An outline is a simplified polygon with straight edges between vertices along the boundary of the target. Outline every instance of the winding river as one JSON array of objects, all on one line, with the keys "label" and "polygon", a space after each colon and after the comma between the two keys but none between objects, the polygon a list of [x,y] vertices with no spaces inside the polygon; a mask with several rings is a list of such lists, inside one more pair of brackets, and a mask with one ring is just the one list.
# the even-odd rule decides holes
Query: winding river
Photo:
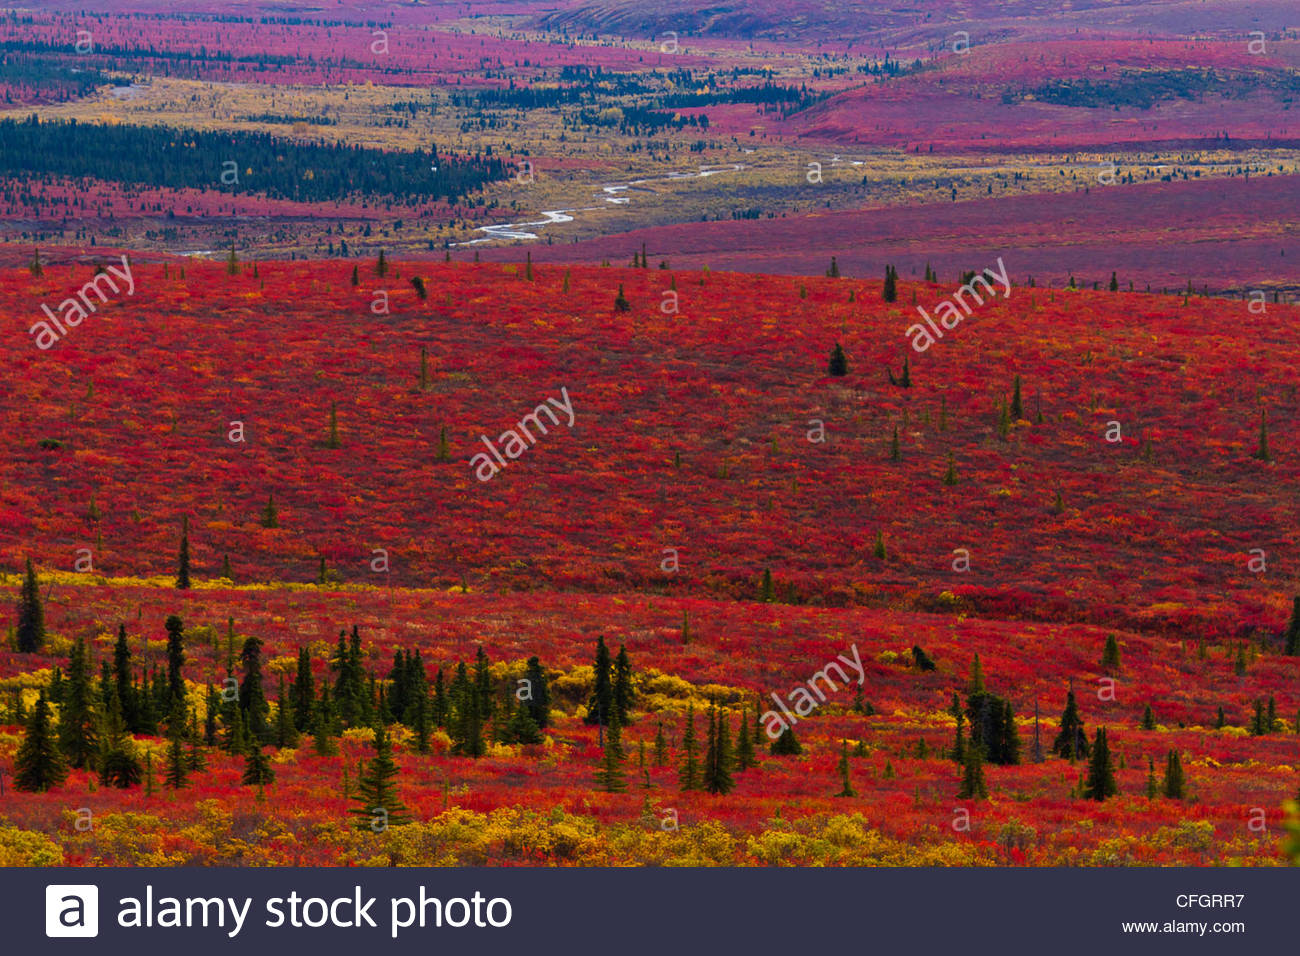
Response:
[{"label": "winding river", "polygon": [[608,204],[625,205],[630,204],[632,196],[623,195],[633,188],[655,183],[670,182],[709,177],[729,172],[737,172],[747,168],[742,164],[736,163],[717,166],[702,165],[696,172],[671,172],[665,176],[639,179],[621,183],[607,184],[599,187],[606,205],[602,205],[542,211],[539,219],[484,226],[477,229],[485,237],[451,244],[455,246],[469,246],[501,240],[535,240],[540,237],[532,230],[555,224],[574,221],[576,214],[608,208]]}]

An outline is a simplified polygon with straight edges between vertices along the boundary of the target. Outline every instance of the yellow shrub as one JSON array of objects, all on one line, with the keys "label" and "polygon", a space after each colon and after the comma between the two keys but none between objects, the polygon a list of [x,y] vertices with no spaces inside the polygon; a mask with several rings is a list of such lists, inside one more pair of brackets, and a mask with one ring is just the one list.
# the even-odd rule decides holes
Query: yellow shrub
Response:
[{"label": "yellow shrub", "polygon": [[801,836],[791,832],[766,830],[757,835],[749,837],[746,843],[747,852],[757,860],[767,865],[794,865],[792,858],[804,840]]},{"label": "yellow shrub", "polygon": [[45,866],[57,866],[63,864],[63,850],[45,835],[39,832],[23,830],[0,822],[0,866],[8,867]]}]

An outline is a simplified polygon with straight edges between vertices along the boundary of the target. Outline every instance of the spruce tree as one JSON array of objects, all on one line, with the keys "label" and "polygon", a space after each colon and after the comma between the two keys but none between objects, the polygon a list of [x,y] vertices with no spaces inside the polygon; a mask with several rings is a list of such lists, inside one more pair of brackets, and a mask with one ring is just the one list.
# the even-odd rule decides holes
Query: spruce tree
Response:
[{"label": "spruce tree", "polygon": [[415,736],[416,750],[420,754],[427,754],[431,752],[431,734],[430,705],[427,694],[420,694],[413,703],[413,713],[412,728]]},{"label": "spruce tree", "polygon": [[181,738],[178,734],[172,738],[169,745],[164,772],[164,786],[170,789],[177,790],[187,787],[189,766],[182,745]]},{"label": "spruce tree", "polygon": [[227,276],[235,276],[238,272],[238,259],[236,253],[235,246],[232,242],[227,260],[226,267]]},{"label": "spruce tree", "polygon": [[955,486],[958,482],[953,455],[949,451],[947,459],[947,466],[941,482],[946,486]]},{"label": "spruce tree", "polygon": [[1023,411],[1021,388],[1021,379],[1018,374],[1014,377],[1013,390],[1013,394],[1010,406],[1009,413],[1012,420],[1018,421],[1024,418]]},{"label": "spruce tree", "polygon": [[16,630],[17,648],[20,653],[37,653],[43,647],[46,635],[42,600],[39,590],[39,585],[30,556],[27,559],[24,580],[20,591]]},{"label": "spruce tree", "polygon": [[705,763],[705,788],[712,794],[728,794],[734,787],[734,781],[731,775],[733,757],[727,718],[725,711],[720,714],[715,706],[710,714],[710,736]]},{"label": "spruce tree", "polygon": [[597,777],[600,788],[608,792],[623,793],[626,789],[623,765],[626,759],[621,740],[621,723],[616,709],[608,721],[601,767]]},{"label": "spruce tree", "polygon": [[624,293],[624,287],[620,283],[614,305],[617,312],[625,312],[629,311],[631,307],[629,302]]},{"label": "spruce tree", "polygon": [[69,657],[68,676],[59,715],[58,738],[59,747],[73,768],[83,768],[93,763],[98,751],[97,721],[92,708],[93,691],[90,682],[88,653],[83,639],[79,637],[75,641]]},{"label": "spruce tree", "polygon": [[1120,649],[1114,634],[1108,634],[1105,643],[1101,664],[1101,669],[1110,674],[1117,674],[1121,667],[1121,658]]},{"label": "spruce tree", "polygon": [[842,738],[841,747],[841,753],[838,765],[838,770],[841,781],[841,789],[836,795],[842,797],[853,797],[858,794],[852,786],[850,775],[850,768],[847,741]]},{"label": "spruce tree", "polygon": [[982,747],[972,742],[966,749],[962,779],[958,794],[958,799],[987,799],[988,793],[983,770],[984,756]]},{"label": "spruce tree", "polygon": [[1159,793],[1154,771],[1154,764],[1152,758],[1148,755],[1148,774],[1146,782],[1145,795],[1148,800],[1154,799]]},{"label": "spruce tree", "polygon": [[897,274],[892,265],[887,265],[886,270],[886,274],[882,294],[883,301],[889,303],[897,301]]},{"label": "spruce tree", "polygon": [[1118,793],[1111,760],[1106,728],[1098,728],[1092,746],[1092,751],[1083,796],[1088,799],[1102,801]]},{"label": "spruce tree", "polygon": [[313,715],[312,733],[313,749],[316,754],[322,756],[332,756],[337,755],[338,749],[331,732],[328,718],[324,709],[319,707],[314,710]]},{"label": "spruce tree", "polygon": [[538,657],[534,656],[528,659],[525,671],[525,678],[528,683],[530,698],[524,702],[536,727],[544,730],[550,723],[550,693],[547,679]]},{"label": "spruce tree", "polygon": [[378,277],[385,277],[388,271],[388,266],[383,248],[379,252],[375,268],[375,272]]},{"label": "spruce tree", "polygon": [[344,727],[358,726],[362,721],[362,700],[364,693],[362,664],[359,635],[354,625],[351,642],[347,638],[344,632],[340,631],[335,656],[331,662],[331,668],[335,672],[334,697],[334,706],[339,720]]},{"label": "spruce tree", "polygon": [[259,745],[270,742],[272,735],[269,719],[270,707],[264,693],[261,665],[261,653],[262,641],[255,637],[248,637],[244,643],[241,652],[243,675],[239,690],[239,705],[243,714],[244,724],[250,739],[255,744]]},{"label": "spruce tree", "polygon": [[688,710],[682,741],[683,754],[682,763],[679,769],[679,783],[682,790],[686,791],[700,789],[701,777],[698,753],[698,745],[694,725],[694,709],[692,704]]},{"label": "spruce tree", "polygon": [[157,715],[158,711],[149,681],[148,676],[142,671],[134,690],[134,696],[138,705],[136,718],[136,727],[131,728],[131,732],[146,735],[154,735],[157,731]]},{"label": "spruce tree", "polygon": [[269,493],[267,502],[262,512],[261,519],[261,526],[265,528],[272,529],[279,527],[278,516],[278,512],[273,497],[273,493]]},{"label": "spruce tree", "polygon": [[619,718],[620,724],[625,727],[631,724],[630,714],[634,698],[630,661],[624,645],[620,644],[620,650],[614,661],[612,689],[612,705]]},{"label": "spruce tree", "polygon": [[326,443],[326,447],[330,449],[337,449],[341,447],[341,443],[339,434],[337,412],[337,402],[332,402],[329,413],[328,428]]},{"label": "spruce tree", "polygon": [[102,722],[100,736],[100,750],[98,767],[101,785],[125,789],[140,783],[143,777],[143,769],[138,758],[134,742],[126,731],[116,697],[114,698]]},{"label": "spruce tree", "polygon": [[446,727],[451,713],[451,708],[443,670],[440,666],[437,671],[431,701],[431,718],[434,725],[440,727]]},{"label": "spruce tree", "polygon": [[1020,742],[1013,709],[1009,701],[986,690],[968,695],[966,713],[971,731],[971,746],[981,746],[983,761],[1001,765],[1018,764],[1020,760]]},{"label": "spruce tree", "polygon": [[425,711],[425,720],[429,720],[429,690],[427,672],[420,650],[418,648],[407,655],[404,708],[402,714],[402,722],[414,728],[417,707],[423,707]]},{"label": "spruce tree", "polygon": [[1261,415],[1258,444],[1257,449],[1253,456],[1257,459],[1263,461],[1269,461],[1271,456],[1268,441],[1267,416],[1266,410],[1262,410]]},{"label": "spruce tree", "polygon": [[275,775],[268,756],[259,743],[253,742],[246,753],[245,765],[241,778],[242,785],[260,787],[273,784]]},{"label": "spruce tree", "polygon": [[241,755],[246,754],[249,748],[249,740],[245,722],[243,709],[236,702],[231,711],[232,715],[226,723],[226,738],[223,744],[225,750],[232,755]]},{"label": "spruce tree", "polygon": [[190,743],[185,761],[186,767],[188,772],[204,772],[207,768],[207,761],[202,747],[195,743]]},{"label": "spruce tree", "polygon": [[588,704],[585,723],[589,725],[608,723],[614,708],[613,702],[612,667],[610,655],[603,636],[599,636],[598,640],[594,665],[594,689]]},{"label": "spruce tree", "polygon": [[533,717],[531,711],[525,702],[519,702],[510,718],[508,726],[508,737],[510,742],[527,745],[533,745],[542,743],[544,738]]},{"label": "spruce tree", "polygon": [[968,695],[971,696],[986,693],[985,681],[982,669],[982,664],[978,652],[973,655],[968,680]]},{"label": "spruce tree", "polygon": [[26,721],[24,738],[15,755],[13,783],[17,790],[31,792],[45,792],[63,783],[67,776],[67,765],[57,745],[55,735],[51,726],[51,713],[43,690]]},{"label": "spruce tree", "polygon": [[150,691],[152,698],[153,709],[155,716],[164,720],[168,719],[172,713],[170,687],[165,674],[161,669],[155,667],[152,671],[152,675]]},{"label": "spruce tree", "polygon": [[1261,700],[1257,699],[1253,703],[1254,710],[1254,714],[1249,723],[1249,733],[1253,736],[1260,736],[1264,734],[1264,721],[1263,704]]},{"label": "spruce tree", "polygon": [[496,717],[493,723],[493,736],[496,742],[503,745],[508,745],[515,742],[513,725],[516,710],[514,698],[507,693],[496,707]]},{"label": "spruce tree", "polygon": [[769,752],[776,756],[788,756],[802,754],[803,747],[796,738],[792,727],[787,726],[777,738],[770,743]]},{"label": "spruce tree", "polygon": [[177,615],[170,615],[165,622],[165,629],[167,633],[167,710],[169,714],[176,705],[184,705],[186,694],[183,676],[183,668],[186,660],[183,643],[183,622]]},{"label": "spruce tree", "polygon": [[188,533],[188,515],[183,520],[182,534],[180,541],[178,560],[178,568],[176,580],[176,588],[184,590],[191,588],[191,566]]},{"label": "spruce tree", "polygon": [[1284,653],[1290,656],[1300,655],[1300,595],[1293,599],[1293,606],[1290,619],[1284,634]]},{"label": "spruce tree", "polygon": [[890,445],[890,460],[896,462],[901,460],[901,453],[898,430],[897,426],[893,426],[892,437]]},{"label": "spruce tree", "polygon": [[349,812],[357,816],[358,829],[380,832],[387,827],[403,825],[410,822],[406,808],[399,796],[396,783],[399,772],[392,755],[392,746],[386,726],[381,723],[375,729],[374,746],[375,752],[366,769],[358,778],[357,796],[353,799],[360,805]]},{"label": "spruce tree", "polygon": [[1146,730],[1154,730],[1156,726],[1154,715],[1151,707],[1148,703],[1144,709],[1143,715],[1140,722],[1141,729]]},{"label": "spruce tree", "polygon": [[663,731],[662,719],[656,722],[656,732],[653,747],[653,764],[657,767],[662,767],[667,765],[668,761],[668,754],[667,743]]},{"label": "spruce tree", "polygon": [[828,364],[828,375],[836,377],[842,377],[847,375],[848,371],[848,367],[847,358],[841,344],[837,342],[834,347],[831,353]]},{"label": "spruce tree", "polygon": [[1168,753],[1162,791],[1164,798],[1180,800],[1185,799],[1186,781],[1179,752],[1172,750]]},{"label": "spruce tree", "polygon": [[736,767],[740,772],[756,766],[756,758],[753,739],[750,732],[747,712],[742,711],[742,719],[737,739],[736,752]]},{"label": "spruce tree", "polygon": [[1060,730],[1052,745],[1052,752],[1067,758],[1072,762],[1076,759],[1089,757],[1089,746],[1083,724],[1079,712],[1074,692],[1070,690],[1067,695],[1067,701],[1060,720]]},{"label": "spruce tree", "polygon": [[219,707],[219,699],[212,685],[208,683],[205,704],[205,713],[203,738],[205,746],[212,747],[216,745],[217,735],[216,736],[217,725],[216,718]]},{"label": "spruce tree", "polygon": [[400,720],[404,718],[408,704],[412,700],[413,676],[408,665],[408,655],[399,647],[394,653],[393,666],[388,676],[387,704],[392,713]]},{"label": "spruce tree", "polygon": [[296,747],[298,742],[298,732],[293,719],[291,696],[288,692],[285,677],[281,674],[279,680],[279,692],[277,700],[275,729],[274,733],[276,746],[282,749],[286,749]]},{"label": "spruce tree", "polygon": [[949,712],[955,718],[955,730],[954,745],[950,755],[955,762],[965,765],[966,759],[966,751],[967,747],[964,735],[965,714],[955,690],[952,694],[952,701]]},{"label": "spruce tree", "polygon": [[998,763],[1005,765],[1018,765],[1021,761],[1021,743],[1013,709],[1011,703],[1004,699],[1002,703],[1001,732],[997,747]]},{"label": "spruce tree", "polygon": [[480,709],[480,716],[483,721],[491,719],[494,708],[494,693],[488,658],[481,645],[476,650],[475,673],[474,677]]},{"label": "spruce tree", "polygon": [[486,751],[484,738],[481,706],[477,684],[470,680],[464,662],[458,662],[456,677],[452,685],[451,694],[454,716],[451,724],[452,750],[455,754],[476,758],[483,756]]}]

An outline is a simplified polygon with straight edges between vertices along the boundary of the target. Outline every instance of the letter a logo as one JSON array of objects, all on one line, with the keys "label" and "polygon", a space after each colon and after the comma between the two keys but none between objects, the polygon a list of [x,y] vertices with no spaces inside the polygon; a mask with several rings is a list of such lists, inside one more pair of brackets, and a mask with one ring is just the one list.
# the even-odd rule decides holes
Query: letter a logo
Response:
[{"label": "letter a logo", "polygon": [[46,936],[58,938],[75,937],[89,938],[98,936],[98,887],[94,885],[46,885]]}]

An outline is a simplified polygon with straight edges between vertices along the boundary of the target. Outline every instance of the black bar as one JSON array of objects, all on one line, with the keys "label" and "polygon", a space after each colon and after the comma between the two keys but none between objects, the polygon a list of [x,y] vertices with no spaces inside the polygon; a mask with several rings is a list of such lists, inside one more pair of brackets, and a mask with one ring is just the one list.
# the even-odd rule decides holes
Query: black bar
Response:
[{"label": "black bar", "polygon": [[[685,956],[697,953],[807,954],[812,953],[1093,953],[1277,953],[1295,947],[1295,901],[1300,885],[1295,869],[645,869],[86,868],[0,869],[0,908],[5,953],[89,951],[97,943],[117,954],[291,953],[305,945],[313,953],[466,951],[478,954],[590,954]],[[46,938],[48,884],[90,884],[98,886],[98,933],[94,940]],[[375,927],[288,926],[290,893],[302,898],[345,899],[333,909],[341,923],[353,922],[357,895]],[[392,928],[394,923],[416,918],[421,891],[444,907],[442,927],[435,925],[440,906],[426,905],[427,925]],[[208,908],[210,926],[200,925],[204,906],[186,899],[232,898],[245,915],[240,929],[228,903]],[[182,920],[192,917],[196,925],[176,928],[156,925],[175,909],[165,899],[179,899]],[[124,920],[146,919],[145,902],[151,893],[153,927],[118,925]],[[58,893],[67,922],[76,922],[77,901]],[[1124,932],[1123,922],[1156,923],[1160,932]],[[324,919],[324,904],[312,904],[298,913],[314,922]],[[285,926],[267,927],[275,912],[284,914]]]}]

